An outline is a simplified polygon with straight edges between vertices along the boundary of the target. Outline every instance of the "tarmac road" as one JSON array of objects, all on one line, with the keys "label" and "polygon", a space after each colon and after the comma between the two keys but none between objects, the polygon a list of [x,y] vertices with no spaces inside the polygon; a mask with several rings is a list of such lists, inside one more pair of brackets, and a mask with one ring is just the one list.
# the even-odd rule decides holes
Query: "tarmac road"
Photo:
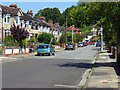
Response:
[{"label": "tarmac road", "polygon": [[77,50],[67,50],[58,52],[57,51],[55,56],[35,56],[35,55],[27,57],[21,58],[17,58],[13,60],[12,61],[12,57],[10,62],[8,62],[2,63],[2,87],[5,88],[74,88],[78,87],[78,86],[85,71],[91,67],[91,64],[95,58],[94,56],[96,55],[98,48],[92,45],[92,46],[81,47],[76,49]]}]

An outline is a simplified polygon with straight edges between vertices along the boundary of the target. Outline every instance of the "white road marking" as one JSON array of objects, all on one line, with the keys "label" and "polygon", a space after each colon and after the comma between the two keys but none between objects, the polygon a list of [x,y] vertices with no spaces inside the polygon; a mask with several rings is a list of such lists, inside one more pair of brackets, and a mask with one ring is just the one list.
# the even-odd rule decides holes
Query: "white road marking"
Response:
[{"label": "white road marking", "polygon": [[[9,57],[0,57],[0,63],[12,62],[17,61],[18,61],[17,58]],[[11,61],[11,59],[12,59],[12,60]]]},{"label": "white road marking", "polygon": [[77,88],[77,86],[71,85],[66,85],[57,84],[53,85],[56,87],[60,87],[71,88]]}]

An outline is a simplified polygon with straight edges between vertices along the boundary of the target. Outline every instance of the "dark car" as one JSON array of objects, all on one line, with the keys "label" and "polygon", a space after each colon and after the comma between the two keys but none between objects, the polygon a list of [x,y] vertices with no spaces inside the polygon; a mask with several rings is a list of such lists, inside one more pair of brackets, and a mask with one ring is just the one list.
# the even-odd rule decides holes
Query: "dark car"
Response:
[{"label": "dark car", "polygon": [[96,43],[96,47],[101,47],[101,41],[99,41]]},{"label": "dark car", "polygon": [[49,56],[54,55],[55,55],[55,51],[51,44],[40,44],[37,49],[37,55],[43,55],[48,54]]},{"label": "dark car", "polygon": [[65,50],[75,50],[75,44],[66,44]]}]

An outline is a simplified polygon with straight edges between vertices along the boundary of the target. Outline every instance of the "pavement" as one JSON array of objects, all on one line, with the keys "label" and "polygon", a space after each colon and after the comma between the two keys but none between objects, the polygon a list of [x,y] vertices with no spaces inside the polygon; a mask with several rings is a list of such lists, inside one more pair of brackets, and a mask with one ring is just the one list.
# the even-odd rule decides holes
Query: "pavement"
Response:
[{"label": "pavement", "polygon": [[85,90],[120,90],[120,70],[118,70],[116,62],[116,59],[108,57],[113,55],[110,53],[109,54],[107,50],[103,50],[103,52],[99,52],[98,56],[97,56],[95,61],[91,70],[91,74],[90,72],[89,77],[86,83],[88,83],[82,88]]}]

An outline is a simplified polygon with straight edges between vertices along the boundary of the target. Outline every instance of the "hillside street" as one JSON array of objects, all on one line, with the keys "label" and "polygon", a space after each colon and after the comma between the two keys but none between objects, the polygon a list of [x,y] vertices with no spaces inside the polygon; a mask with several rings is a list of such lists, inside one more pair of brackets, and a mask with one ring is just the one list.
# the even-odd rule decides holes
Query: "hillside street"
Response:
[{"label": "hillside street", "polygon": [[77,48],[76,50],[63,50],[58,52],[57,51],[55,56],[35,56],[35,55],[27,57],[21,58],[17,58],[14,60],[7,58],[12,62],[4,62],[2,65],[2,87],[5,88],[77,88],[79,85],[83,75],[87,69],[88,69],[91,67],[92,63],[94,60],[99,48],[97,48],[93,45],[91,45],[89,46]]}]

